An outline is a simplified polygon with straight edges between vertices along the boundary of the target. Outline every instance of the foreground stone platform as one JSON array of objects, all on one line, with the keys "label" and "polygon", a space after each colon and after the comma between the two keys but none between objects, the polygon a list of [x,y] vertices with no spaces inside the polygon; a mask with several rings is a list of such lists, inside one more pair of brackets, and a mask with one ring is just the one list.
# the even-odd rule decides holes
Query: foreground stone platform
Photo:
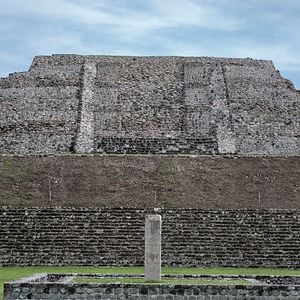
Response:
[{"label": "foreground stone platform", "polygon": [[55,153],[80,152],[148,154],[222,154],[226,153],[280,155],[300,155],[299,131],[300,95],[291,82],[281,77],[271,61],[249,59],[201,57],[141,57],[107,56],[54,55],[35,57],[29,71],[11,74],[8,78],[0,78],[0,153],[24,154],[33,153]]},{"label": "foreground stone platform", "polygon": [[[115,283],[111,284],[91,283],[73,283],[71,280],[77,277],[86,278],[93,278],[117,277],[121,278],[120,275],[107,275],[96,274],[92,275],[60,274],[39,274],[29,278],[8,283],[4,285],[4,300],[33,299],[46,299],[50,300],[61,299],[83,299],[114,299],[118,300],[131,299],[144,299],[165,300],[174,299],[197,300],[241,299],[248,300],[282,299],[291,300],[298,300],[300,296],[300,278],[296,276],[211,276],[193,276],[193,278],[210,279],[241,279],[249,281],[249,285],[197,285],[189,284],[185,285],[157,284],[127,284]],[[164,276],[164,278],[176,278],[176,276]],[[189,278],[192,276],[180,276],[180,278]]]}]

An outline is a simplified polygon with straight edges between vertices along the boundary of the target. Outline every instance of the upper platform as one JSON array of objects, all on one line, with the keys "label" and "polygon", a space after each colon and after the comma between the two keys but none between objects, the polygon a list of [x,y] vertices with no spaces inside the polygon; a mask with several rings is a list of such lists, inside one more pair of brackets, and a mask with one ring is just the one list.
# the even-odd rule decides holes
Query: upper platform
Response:
[{"label": "upper platform", "polygon": [[262,60],[200,57],[141,57],[107,56],[55,55],[35,57],[29,72],[13,73],[9,77],[0,79],[0,154],[37,154],[77,152],[82,153],[184,154],[224,154],[292,156],[300,154],[300,94],[288,80],[282,78],[271,62]]}]

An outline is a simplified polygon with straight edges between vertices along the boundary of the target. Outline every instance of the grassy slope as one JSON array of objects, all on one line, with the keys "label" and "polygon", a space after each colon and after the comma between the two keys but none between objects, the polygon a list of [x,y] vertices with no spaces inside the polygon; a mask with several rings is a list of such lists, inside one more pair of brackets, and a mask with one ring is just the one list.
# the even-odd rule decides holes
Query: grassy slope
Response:
[{"label": "grassy slope", "polygon": [[220,284],[229,285],[245,285],[249,284],[249,281],[240,279],[220,280],[222,279],[177,279],[169,279],[163,278],[159,281],[148,281],[143,278],[81,278],[79,277],[74,279],[74,283],[104,283],[102,284],[109,283],[124,283],[143,284],[147,283],[154,284],[183,284],[202,285],[206,284],[213,285],[222,285]]},{"label": "grassy slope", "polygon": [[[92,273],[113,274],[143,274],[143,267],[126,267],[122,268],[110,267],[105,268],[77,267],[0,267],[0,300],[3,296],[3,286],[4,282],[29,276],[35,273],[87,273],[94,274]],[[278,269],[256,268],[181,268],[167,267],[162,269],[162,274],[219,274],[230,275],[234,274],[249,275],[300,275],[300,270],[286,269]]]},{"label": "grassy slope", "polygon": [[31,156],[25,157],[12,157],[0,156],[0,205],[19,206],[52,206],[145,207],[183,207],[218,208],[300,208],[300,187],[299,183],[300,171],[300,157],[255,157],[187,156],[97,155],[66,155],[42,157]]}]

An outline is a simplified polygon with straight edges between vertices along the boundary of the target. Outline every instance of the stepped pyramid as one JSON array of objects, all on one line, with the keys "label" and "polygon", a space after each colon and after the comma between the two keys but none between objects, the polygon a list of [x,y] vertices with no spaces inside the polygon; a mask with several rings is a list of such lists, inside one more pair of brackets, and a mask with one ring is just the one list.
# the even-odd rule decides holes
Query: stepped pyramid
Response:
[{"label": "stepped pyramid", "polygon": [[300,94],[287,79],[282,78],[271,62],[262,60],[201,57],[139,57],[105,56],[54,55],[35,57],[28,72],[16,73],[0,80],[0,153],[14,154],[81,153],[178,154],[230,154],[253,155],[276,155],[291,156],[300,154]]},{"label": "stepped pyramid", "polygon": [[28,72],[16,73],[0,80],[0,175],[0,266],[31,265],[143,265],[143,238],[145,214],[159,212],[163,217],[162,260],[164,265],[199,266],[239,266],[300,267],[300,95],[291,82],[281,77],[270,60],[199,57],[149,57],[53,55],[35,57]]}]

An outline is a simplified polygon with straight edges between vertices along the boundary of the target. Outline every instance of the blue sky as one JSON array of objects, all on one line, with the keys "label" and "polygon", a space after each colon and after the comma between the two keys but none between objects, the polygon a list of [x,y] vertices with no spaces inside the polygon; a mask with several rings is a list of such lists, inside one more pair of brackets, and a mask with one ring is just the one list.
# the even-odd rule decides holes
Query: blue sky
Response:
[{"label": "blue sky", "polygon": [[28,69],[34,56],[58,53],[131,55],[164,55],[242,57],[249,57],[261,59],[271,59],[284,77],[289,78],[300,90],[300,0],[294,0],[108,0],[0,0],[0,76],[7,76],[10,72],[23,71]]}]

